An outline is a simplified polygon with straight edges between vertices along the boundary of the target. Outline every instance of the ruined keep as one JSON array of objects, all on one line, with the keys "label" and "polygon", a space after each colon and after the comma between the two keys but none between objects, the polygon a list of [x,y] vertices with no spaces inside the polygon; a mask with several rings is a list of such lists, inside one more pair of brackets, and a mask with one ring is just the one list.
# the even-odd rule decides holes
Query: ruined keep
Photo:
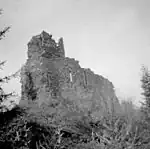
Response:
[{"label": "ruined keep", "polygon": [[85,69],[80,66],[78,61],[74,60],[76,59],[66,57],[64,47],[63,40],[61,37],[57,43],[55,42],[51,35],[50,35],[44,31],[41,34],[33,37],[28,44],[28,58],[24,66],[21,71],[22,96],[22,100],[33,100],[39,102],[40,100],[45,101],[54,99],[56,100],[62,98],[80,99],[86,102],[87,101],[96,99],[102,101],[102,107],[107,105],[111,109],[111,105],[110,103],[114,102],[119,103],[115,93],[113,84],[107,79],[99,75],[95,74],[89,69]]}]

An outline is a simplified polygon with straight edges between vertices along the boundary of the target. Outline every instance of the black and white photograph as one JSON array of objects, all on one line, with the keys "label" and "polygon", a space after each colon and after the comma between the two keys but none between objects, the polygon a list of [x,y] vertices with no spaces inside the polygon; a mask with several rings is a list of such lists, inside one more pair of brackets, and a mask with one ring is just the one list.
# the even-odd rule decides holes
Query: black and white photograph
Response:
[{"label": "black and white photograph", "polygon": [[0,149],[150,149],[150,0],[0,0]]}]

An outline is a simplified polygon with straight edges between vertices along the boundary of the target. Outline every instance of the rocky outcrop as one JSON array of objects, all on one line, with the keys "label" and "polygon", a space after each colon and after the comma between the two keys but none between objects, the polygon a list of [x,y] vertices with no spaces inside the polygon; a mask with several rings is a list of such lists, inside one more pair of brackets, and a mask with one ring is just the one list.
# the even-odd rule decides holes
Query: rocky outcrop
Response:
[{"label": "rocky outcrop", "polygon": [[81,105],[88,108],[88,101],[95,100],[101,101],[102,107],[106,107],[111,110],[112,106],[111,105],[112,102],[119,103],[115,93],[113,84],[107,79],[99,75],[95,74],[89,69],[85,69],[80,66],[78,61],[72,58],[65,57],[65,53],[64,46],[62,37],[59,39],[58,43],[55,42],[51,35],[43,31],[40,35],[32,37],[31,41],[28,44],[28,58],[24,66],[21,71],[22,96],[22,100],[35,100],[39,102],[42,100],[43,102],[48,101],[55,99],[68,98],[74,100],[80,100]]}]

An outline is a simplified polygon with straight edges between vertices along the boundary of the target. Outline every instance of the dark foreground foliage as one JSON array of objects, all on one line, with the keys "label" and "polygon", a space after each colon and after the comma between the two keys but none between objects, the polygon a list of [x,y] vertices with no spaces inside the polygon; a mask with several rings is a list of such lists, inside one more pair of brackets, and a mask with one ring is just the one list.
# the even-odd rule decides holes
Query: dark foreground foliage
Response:
[{"label": "dark foreground foliage", "polygon": [[[79,118],[73,119],[69,126],[67,123],[62,127],[59,125],[47,123],[43,121],[43,123],[32,118],[33,114],[31,115],[28,110],[24,108],[24,109],[18,106],[12,110],[0,114],[0,148],[11,149],[150,149],[150,126],[144,121],[143,121],[141,117],[133,115],[136,113],[132,114],[128,110],[128,114],[124,111],[119,115],[114,116],[110,115],[105,116],[98,121],[94,122],[92,120],[85,116]],[[35,112],[34,117],[39,117],[38,112]]]}]

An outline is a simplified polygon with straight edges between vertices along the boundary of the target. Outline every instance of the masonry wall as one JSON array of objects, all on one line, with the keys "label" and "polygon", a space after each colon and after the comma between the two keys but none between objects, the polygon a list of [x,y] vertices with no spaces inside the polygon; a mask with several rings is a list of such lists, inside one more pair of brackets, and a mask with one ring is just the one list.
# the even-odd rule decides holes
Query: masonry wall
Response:
[{"label": "masonry wall", "polygon": [[[70,98],[75,100],[79,99],[85,101],[84,106],[86,101],[93,100],[101,100],[103,107],[107,104],[108,108],[111,108],[108,103],[113,102],[118,102],[117,98],[114,91],[114,87],[112,83],[107,79],[99,75],[95,74],[89,69],[85,69],[80,66],[78,61],[72,58],[65,57],[65,53],[64,46],[62,37],[57,43],[53,40],[51,35],[43,31],[40,35],[34,36],[28,44],[28,58],[25,65],[22,69],[21,75],[22,93],[22,100],[41,100],[45,101],[48,100],[57,99],[61,97],[64,98]],[[34,95],[29,95],[32,94]]]}]

